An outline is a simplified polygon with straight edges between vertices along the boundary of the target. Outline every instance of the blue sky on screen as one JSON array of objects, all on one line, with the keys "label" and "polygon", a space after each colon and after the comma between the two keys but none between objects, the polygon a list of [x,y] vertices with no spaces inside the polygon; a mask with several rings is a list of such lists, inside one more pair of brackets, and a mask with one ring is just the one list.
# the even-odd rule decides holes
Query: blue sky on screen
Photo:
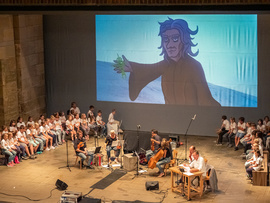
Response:
[{"label": "blue sky on screen", "polygon": [[195,30],[198,26],[198,32],[194,37],[193,42],[199,44],[191,50],[195,52],[199,49],[199,54],[194,58],[202,64],[206,77],[208,83],[238,91],[250,95],[257,97],[257,15],[96,15],[96,58],[98,61],[111,62],[116,59],[117,55],[125,55],[128,60],[140,63],[154,63],[162,60],[164,56],[160,56],[161,50],[157,48],[160,46],[161,40],[158,35],[159,31],[159,26],[158,22],[163,22],[169,18],[176,19],[183,19],[187,21],[191,30]]}]

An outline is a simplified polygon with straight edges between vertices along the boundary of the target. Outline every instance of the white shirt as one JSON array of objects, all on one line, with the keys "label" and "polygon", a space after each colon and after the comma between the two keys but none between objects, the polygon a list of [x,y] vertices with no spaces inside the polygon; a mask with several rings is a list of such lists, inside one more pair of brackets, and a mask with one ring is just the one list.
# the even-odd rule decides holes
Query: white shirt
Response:
[{"label": "white shirt", "polygon": [[60,120],[56,121],[55,119],[54,123],[56,131],[57,130],[61,130],[62,122]]},{"label": "white shirt", "polygon": [[102,123],[102,116],[98,116],[97,115],[96,120],[97,125],[102,125],[103,121]]},{"label": "white shirt", "polygon": [[50,129],[51,130],[55,130],[55,124],[50,122],[48,125]]},{"label": "white shirt", "polygon": [[17,133],[17,139],[19,140],[20,139],[22,141],[26,141],[26,140],[25,137],[26,139],[25,132],[21,133],[19,130]]},{"label": "white shirt", "polygon": [[229,130],[230,126],[229,121],[227,119],[223,121],[222,126],[226,129],[224,130]]},{"label": "white shirt", "polygon": [[7,131],[2,131],[2,135],[7,134],[9,132]]},{"label": "white shirt", "polygon": [[199,156],[200,157],[196,160],[195,158],[194,160],[190,165],[191,168],[193,168],[197,169],[201,172],[203,172],[202,176],[206,176],[206,171],[205,162],[203,157]]},{"label": "white shirt", "polygon": [[8,146],[9,144],[10,148],[15,147],[14,143],[15,145],[15,143],[13,138],[10,139],[6,141],[8,141]]},{"label": "white shirt", "polygon": [[245,133],[246,125],[246,123],[245,122],[241,124],[242,123],[238,122],[238,128],[241,127],[245,130],[244,131],[239,129],[238,130],[239,133]]},{"label": "white shirt", "polygon": [[108,121],[109,123],[113,123],[114,121],[114,117],[113,113],[110,113],[109,116]]},{"label": "white shirt", "polygon": [[39,129],[40,134],[41,133],[45,133],[45,130],[43,126],[40,126]]},{"label": "white shirt", "polygon": [[73,122],[68,120],[66,122],[66,126],[68,130],[72,130],[73,129],[69,127],[72,125],[73,127]]},{"label": "white shirt", "polygon": [[257,167],[253,167],[253,168],[255,171],[259,171],[260,170],[262,166],[262,162],[263,160],[261,156],[257,158],[255,164],[259,165]]},{"label": "white shirt", "polygon": [[230,125],[230,131],[231,129],[234,134],[236,134],[237,130],[236,126],[236,122],[232,123]]},{"label": "white shirt", "polygon": [[27,129],[26,131],[27,139],[33,140],[32,139],[34,138],[31,136],[31,132],[32,133],[30,129]]},{"label": "white shirt", "polygon": [[78,128],[80,126],[81,120],[80,118],[76,119],[76,117],[73,121],[74,125]]},{"label": "white shirt", "polygon": [[87,114],[88,118],[90,118],[90,116],[94,116],[94,114],[90,109]]},{"label": "white shirt", "polygon": [[41,122],[45,122],[44,118],[43,120],[39,119],[38,123],[39,123],[40,126],[41,124]]},{"label": "white shirt", "polygon": [[252,131],[253,131],[251,127],[248,127],[247,130],[247,132],[245,136],[246,136],[245,140],[249,140],[251,137]]},{"label": "white shirt", "polygon": [[[263,154],[263,148],[261,144],[259,144],[259,150],[261,154],[262,156]],[[260,138],[260,140],[261,140],[261,139]]]},{"label": "white shirt", "polygon": [[17,127],[15,126],[10,126],[9,128],[10,132],[14,132],[17,131]]},{"label": "white shirt", "polygon": [[45,125],[45,130],[46,132],[50,132],[50,126],[49,125]]},{"label": "white shirt", "polygon": [[87,127],[88,126],[88,122],[87,119],[81,119],[81,121],[82,125],[83,125]]},{"label": "white shirt", "polygon": [[1,144],[1,148],[6,150],[11,149],[8,143],[8,139],[6,142],[4,139],[2,139]]},{"label": "white shirt", "polygon": [[69,111],[74,110],[74,113],[77,114],[77,113],[80,114],[80,110],[77,106],[76,108],[71,107],[70,109],[71,110]]},{"label": "white shirt", "polygon": [[264,120],[263,123],[263,124],[268,127],[270,127],[270,121],[267,122],[267,124]]},{"label": "white shirt", "polygon": [[192,154],[190,159],[189,157],[189,163],[192,163],[194,160],[194,158]]},{"label": "white shirt", "polygon": [[30,124],[34,127],[35,122],[33,121],[30,122],[29,120],[27,123],[27,126]]},{"label": "white shirt", "polygon": [[23,122],[18,122],[17,124],[17,128],[20,128],[21,125],[25,126],[25,123]]},{"label": "white shirt", "polygon": [[66,117],[64,116],[60,116],[59,119],[61,122],[61,123],[65,123],[66,121]]},{"label": "white shirt", "polygon": [[266,128],[265,129],[265,125],[260,125],[262,126],[258,125],[257,124],[257,129],[261,131],[261,132],[265,132]]},{"label": "white shirt", "polygon": [[38,131],[36,129],[32,129],[32,133],[33,135],[37,135]]}]

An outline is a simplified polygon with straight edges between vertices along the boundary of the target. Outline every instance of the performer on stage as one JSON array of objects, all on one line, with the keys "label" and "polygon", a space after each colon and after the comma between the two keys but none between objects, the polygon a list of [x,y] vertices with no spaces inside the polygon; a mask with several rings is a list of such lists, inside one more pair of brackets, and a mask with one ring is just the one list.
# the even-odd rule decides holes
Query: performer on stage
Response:
[{"label": "performer on stage", "polygon": [[93,153],[88,151],[86,147],[86,143],[84,137],[83,139],[83,134],[81,130],[78,130],[78,135],[76,140],[75,141],[74,146],[77,156],[81,157],[82,159],[82,163],[85,159],[86,161],[87,156],[89,156],[89,158],[88,162],[86,166],[86,168],[90,169],[94,169],[93,168],[91,165],[91,163],[93,159],[94,154]]},{"label": "performer on stage", "polygon": [[117,149],[116,145],[115,147],[112,147],[112,142],[117,140],[117,138],[115,134],[115,132],[116,131],[112,130],[110,131],[110,135],[107,135],[105,142],[105,145],[107,153],[108,160],[108,164],[110,164],[111,160],[110,154],[111,150],[114,150],[116,158],[115,160],[118,164],[118,158],[120,153],[120,149]]},{"label": "performer on stage", "polygon": [[119,121],[118,121],[114,119],[114,115],[116,114],[116,110],[114,108],[110,114],[109,114],[107,126],[107,134],[110,135],[110,131],[113,130],[116,132],[114,133],[118,133],[119,125]]},{"label": "performer on stage", "polygon": [[205,177],[206,175],[206,167],[204,158],[199,155],[199,151],[195,150],[192,155],[194,158],[193,162],[189,165],[188,164],[184,164],[184,166],[186,166],[190,167],[190,171],[191,173],[201,171],[199,172],[203,172],[202,176]]},{"label": "performer on stage", "polygon": [[192,163],[194,160],[193,153],[194,153],[196,149],[195,146],[190,146],[189,151],[189,163]]},{"label": "performer on stage", "polygon": [[162,158],[158,161],[156,165],[159,170],[160,175],[157,177],[163,177],[165,175],[164,172],[164,167],[161,166],[168,163],[170,163],[171,159],[171,153],[172,155],[169,142],[164,138],[163,137],[161,144],[161,148],[164,152],[164,154]]},{"label": "performer on stage", "polygon": [[161,140],[160,136],[158,135],[158,131],[154,129],[152,129],[151,134],[152,134],[151,139],[151,150],[147,150],[146,153],[146,157],[148,162],[152,156],[156,154],[159,148],[160,148]]},{"label": "performer on stage", "polygon": [[98,131],[98,135],[101,136],[105,135],[106,129],[106,125],[104,121],[102,121],[102,112],[103,111],[99,110],[97,115],[96,120]]}]

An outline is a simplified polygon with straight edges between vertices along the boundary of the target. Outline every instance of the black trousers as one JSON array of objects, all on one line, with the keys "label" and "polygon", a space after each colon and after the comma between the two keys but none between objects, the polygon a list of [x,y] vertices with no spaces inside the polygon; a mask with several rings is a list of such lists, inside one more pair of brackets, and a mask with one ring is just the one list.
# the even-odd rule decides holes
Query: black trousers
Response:
[{"label": "black trousers", "polygon": [[227,130],[222,130],[218,135],[218,144],[222,144],[223,139],[223,135],[227,133],[229,131]]}]

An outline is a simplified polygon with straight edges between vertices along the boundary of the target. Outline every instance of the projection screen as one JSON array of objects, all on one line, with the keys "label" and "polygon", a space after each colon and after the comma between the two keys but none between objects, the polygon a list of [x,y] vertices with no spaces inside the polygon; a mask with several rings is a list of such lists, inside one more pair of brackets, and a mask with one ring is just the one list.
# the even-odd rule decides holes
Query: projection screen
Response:
[{"label": "projection screen", "polygon": [[127,102],[161,104],[210,106],[235,107],[257,107],[257,15],[249,14],[242,15],[222,14],[206,14],[204,15],[96,15],[96,87],[97,101]]}]

